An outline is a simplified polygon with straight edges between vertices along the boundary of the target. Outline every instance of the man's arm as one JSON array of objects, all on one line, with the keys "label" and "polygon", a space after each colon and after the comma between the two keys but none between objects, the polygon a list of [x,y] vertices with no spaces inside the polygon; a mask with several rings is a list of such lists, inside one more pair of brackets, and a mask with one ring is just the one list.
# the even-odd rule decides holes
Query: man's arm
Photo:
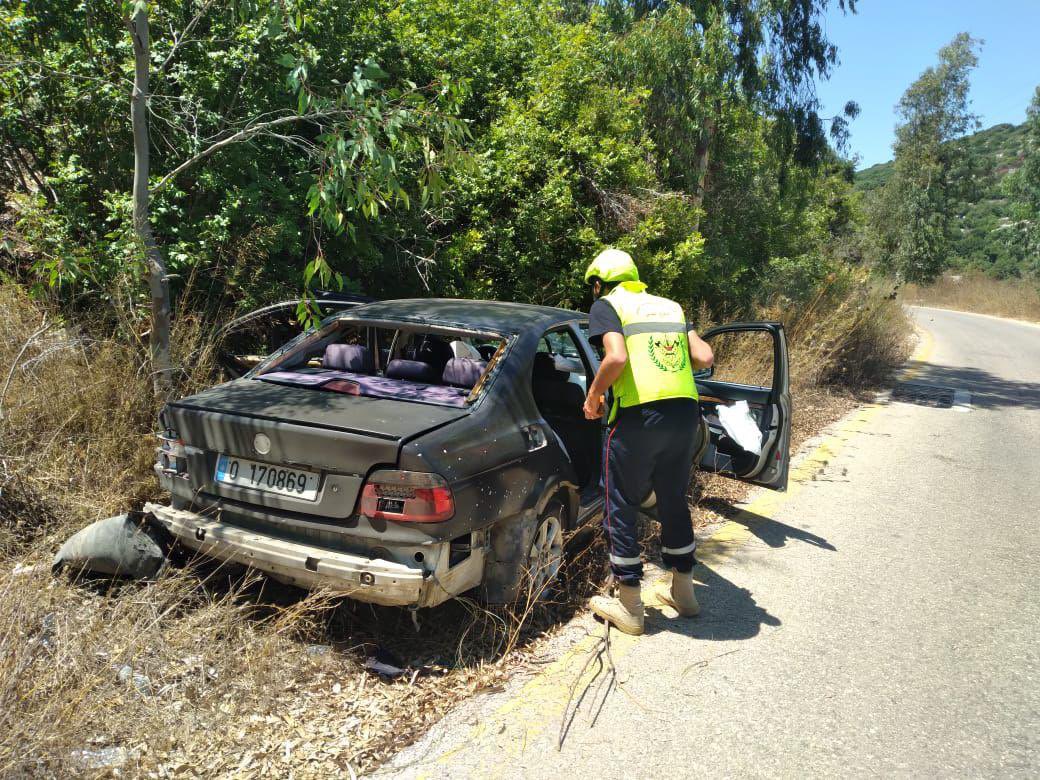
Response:
[{"label": "man's arm", "polygon": [[709,344],[700,338],[692,327],[688,332],[688,341],[690,354],[694,369],[699,369],[708,368],[712,366],[714,358],[713,352]]},{"label": "man's arm", "polygon": [[586,418],[592,420],[600,418],[603,414],[604,396],[606,392],[620,376],[627,362],[628,357],[624,336],[618,332],[608,332],[603,334],[602,341],[605,353],[595,377],[589,388],[583,409]]}]

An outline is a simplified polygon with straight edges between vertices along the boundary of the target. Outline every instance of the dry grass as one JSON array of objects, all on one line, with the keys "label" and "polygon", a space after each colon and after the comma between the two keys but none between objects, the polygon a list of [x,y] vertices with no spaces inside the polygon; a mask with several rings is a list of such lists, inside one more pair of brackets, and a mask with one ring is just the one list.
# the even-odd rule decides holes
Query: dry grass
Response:
[{"label": "dry grass", "polygon": [[961,274],[947,274],[928,286],[908,284],[901,290],[900,297],[906,303],[944,308],[1040,322],[1040,283],[1035,280],[999,280],[977,272]]},{"label": "dry grass", "polygon": [[[423,614],[422,634],[415,634],[408,614],[284,588],[234,569],[195,563],[145,584],[71,584],[49,574],[50,555],[73,530],[158,496],[151,472],[155,411],[141,346],[87,328],[73,329],[29,299],[13,284],[0,284],[0,595],[0,776],[88,774],[92,751],[119,748],[130,775],[286,774],[290,768],[299,777],[368,771],[414,739],[462,697],[498,685],[540,648],[539,640],[568,620],[603,579],[602,541],[585,548],[569,564],[566,584],[549,605],[524,604],[512,611],[489,611],[464,598]],[[796,439],[828,420],[853,397],[849,387],[868,385],[905,356],[907,328],[897,305],[848,280],[831,285],[804,307],[762,313],[788,321],[793,355]],[[182,317],[176,349],[193,371],[183,379],[187,388],[207,382],[209,362],[201,325]],[[394,654],[409,671],[391,683],[364,670],[364,660],[379,648]],[[708,480],[706,495],[727,496],[733,482]]]},{"label": "dry grass", "polygon": [[[892,371],[910,357],[912,324],[899,302],[892,300],[887,290],[861,275],[832,275],[811,299],[801,304],[781,300],[760,309],[755,318],[784,322],[789,344],[793,412],[791,449],[793,453],[808,439],[864,401],[887,380]],[[767,339],[743,335],[724,346],[716,361],[727,368],[719,370],[719,379],[769,386],[772,373],[771,345]],[[695,503],[695,524],[701,526],[715,522],[729,511],[726,506],[742,499],[748,492],[747,485],[714,475],[700,476],[692,497]],[[701,322],[701,331],[709,323]]]},{"label": "dry grass", "polygon": [[[49,574],[50,557],[64,539],[87,523],[138,506],[144,499],[159,498],[153,474],[155,407],[141,346],[86,328],[74,331],[12,284],[0,284],[0,383],[10,377],[0,408],[0,776],[83,774],[96,752],[117,749],[129,775],[285,774],[290,767],[297,776],[342,775],[370,769],[416,737],[458,699],[500,683],[535,650],[535,640],[567,621],[601,577],[603,556],[597,544],[583,550],[569,568],[573,575],[550,603],[491,612],[464,598],[422,614],[422,633],[417,635],[408,613],[285,588],[236,568],[191,562],[146,584],[73,584]],[[211,379],[202,327],[182,317],[176,350],[193,372],[181,378],[186,391]],[[365,660],[380,649],[395,656],[409,672],[391,683],[363,669]]]}]

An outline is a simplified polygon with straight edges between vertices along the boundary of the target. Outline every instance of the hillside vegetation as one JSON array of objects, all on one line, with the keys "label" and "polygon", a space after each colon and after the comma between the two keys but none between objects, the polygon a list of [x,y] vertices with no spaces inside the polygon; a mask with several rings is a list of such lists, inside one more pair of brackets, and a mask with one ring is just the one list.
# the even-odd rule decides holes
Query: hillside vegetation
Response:
[{"label": "hillside vegetation", "polygon": [[[1021,206],[1007,189],[1006,176],[1021,170],[1028,159],[1040,155],[1040,151],[1027,123],[1016,125],[1004,123],[968,135],[960,142],[968,161],[967,167],[958,173],[965,193],[953,203],[954,222],[951,237],[950,267],[960,270],[976,270],[996,278],[1040,275],[1040,257],[1023,235]],[[855,188],[862,193],[874,193],[890,181],[895,169],[894,160],[869,167],[855,174]]]}]

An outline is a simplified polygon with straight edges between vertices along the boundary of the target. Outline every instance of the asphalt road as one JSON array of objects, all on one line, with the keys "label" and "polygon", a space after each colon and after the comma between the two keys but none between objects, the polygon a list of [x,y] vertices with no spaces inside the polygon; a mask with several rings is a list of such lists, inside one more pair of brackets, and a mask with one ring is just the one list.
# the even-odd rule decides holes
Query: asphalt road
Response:
[{"label": "asphalt road", "polygon": [[912,381],[957,390],[957,409],[895,401],[859,412],[829,433],[813,462],[799,471],[801,483],[783,501],[753,500],[719,553],[698,568],[703,615],[693,620],[674,619],[662,611],[650,612],[647,636],[614,644],[620,686],[608,693],[602,676],[590,687],[559,751],[557,742],[566,693],[584,658],[577,652],[541,675],[498,696],[479,697],[442,721],[421,743],[404,752],[386,773],[398,777],[621,778],[838,775],[867,776],[1037,776],[1040,767],[1040,327],[984,317],[923,308],[912,311],[926,337]]}]

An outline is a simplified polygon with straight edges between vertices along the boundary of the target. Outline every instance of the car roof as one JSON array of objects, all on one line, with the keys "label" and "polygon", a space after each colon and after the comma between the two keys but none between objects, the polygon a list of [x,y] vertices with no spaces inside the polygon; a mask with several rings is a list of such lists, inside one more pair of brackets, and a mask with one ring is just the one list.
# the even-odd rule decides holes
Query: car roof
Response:
[{"label": "car roof", "polygon": [[531,328],[544,330],[558,324],[584,319],[587,315],[574,311],[561,308],[508,302],[436,298],[379,301],[358,306],[344,313],[345,318],[419,322],[444,326],[505,333],[520,333]]}]

